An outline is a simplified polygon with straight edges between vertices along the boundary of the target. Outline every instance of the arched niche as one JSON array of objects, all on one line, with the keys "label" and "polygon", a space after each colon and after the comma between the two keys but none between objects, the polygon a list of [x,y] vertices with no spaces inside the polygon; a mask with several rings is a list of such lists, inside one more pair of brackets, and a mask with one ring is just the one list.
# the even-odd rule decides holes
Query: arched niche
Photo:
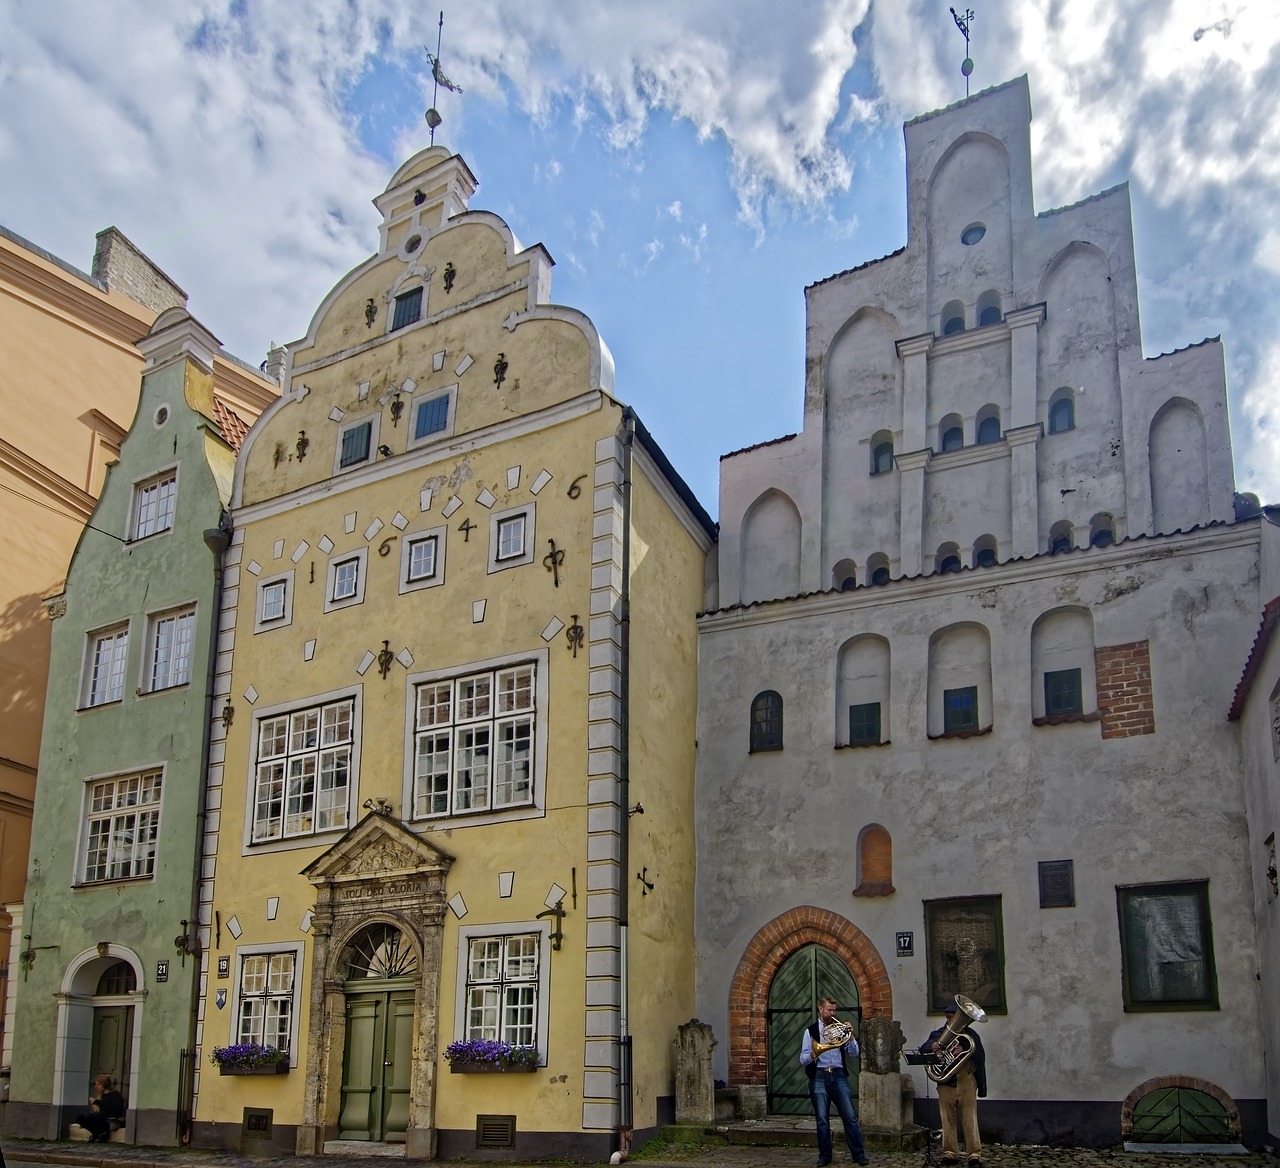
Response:
[{"label": "arched niche", "polygon": [[1034,719],[1056,721],[1079,720],[1097,710],[1096,675],[1094,663],[1094,636],[1092,616],[1087,608],[1068,606],[1047,611],[1039,616],[1032,627],[1030,648],[1032,685],[1031,706]]},{"label": "arched niche", "polygon": [[927,728],[929,738],[960,736],[986,732],[993,724],[992,706],[990,634],[985,626],[971,622],[961,622],[936,631],[930,639],[929,656]]},{"label": "arched niche", "polygon": [[832,573],[832,588],[842,591],[851,591],[857,586],[857,572],[855,563],[851,558],[840,559],[834,567]]},{"label": "arched niche", "polygon": [[741,599],[743,604],[795,595],[800,591],[800,564],[802,525],[799,512],[790,498],[783,492],[771,489],[760,496],[751,506],[743,518],[741,545]]},{"label": "arched niche", "polygon": [[871,823],[864,826],[858,834],[856,863],[858,883],[852,892],[854,896],[872,897],[891,895],[894,891],[892,865],[892,840],[889,831],[880,824]]},{"label": "arched niche", "polygon": [[1207,445],[1203,417],[1195,403],[1176,397],[1166,403],[1152,419],[1149,436],[1149,458],[1154,534],[1190,529],[1209,520]]},{"label": "arched niche", "polygon": [[868,634],[849,639],[838,652],[835,721],[835,741],[837,746],[859,746],[876,745],[889,741],[890,687],[890,647],[888,641],[878,635]]},{"label": "arched niche", "polygon": [[896,344],[901,337],[901,330],[894,318],[878,308],[867,306],[854,313],[831,342],[826,361],[826,414],[829,428],[843,429],[851,413],[888,421],[897,417],[900,412],[898,397],[898,377],[899,365]]}]

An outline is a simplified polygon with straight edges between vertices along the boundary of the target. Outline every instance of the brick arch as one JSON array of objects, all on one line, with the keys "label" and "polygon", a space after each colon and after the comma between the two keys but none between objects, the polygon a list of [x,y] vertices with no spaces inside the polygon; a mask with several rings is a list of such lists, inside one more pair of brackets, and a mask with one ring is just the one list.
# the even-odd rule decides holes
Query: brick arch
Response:
[{"label": "brick arch", "polygon": [[1198,1077],[1178,1075],[1165,1075],[1151,1078],[1132,1089],[1122,1103],[1121,1120],[1122,1139],[1129,1140],[1132,1136],[1135,1107],[1142,1097],[1153,1091],[1171,1088],[1194,1089],[1212,1097],[1223,1107],[1227,1115],[1230,1137],[1237,1142],[1242,1138],[1242,1126],[1239,1111],[1232,1097],[1214,1083]]},{"label": "brick arch", "polygon": [[729,1082],[734,1085],[766,1085],[768,1072],[767,1039],[767,1000],[769,987],[780,965],[794,952],[807,944],[818,943],[840,957],[853,977],[858,989],[863,1018],[892,1018],[892,990],[885,965],[870,938],[839,913],[803,905],[783,913],[762,927],[748,944],[732,979],[729,997]]}]

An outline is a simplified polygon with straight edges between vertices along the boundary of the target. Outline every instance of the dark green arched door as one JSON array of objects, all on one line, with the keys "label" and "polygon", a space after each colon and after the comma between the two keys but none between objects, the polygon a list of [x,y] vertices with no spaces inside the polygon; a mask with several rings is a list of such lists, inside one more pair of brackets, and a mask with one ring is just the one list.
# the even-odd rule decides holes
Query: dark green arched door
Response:
[{"label": "dark green arched door", "polygon": [[[860,1008],[856,984],[841,959],[821,945],[811,944],[796,951],[780,966],[769,988],[767,1026],[769,1111],[780,1114],[803,1114],[810,1110],[808,1079],[799,1059],[804,1029],[817,1018],[818,1003],[822,997],[830,996],[838,1003],[837,1018],[851,1022],[857,1028],[860,1021]],[[858,1059],[849,1059],[851,1091],[857,1100]]]},{"label": "dark green arched door", "polygon": [[1208,1094],[1192,1088],[1172,1087],[1153,1090],[1142,1096],[1134,1107],[1132,1138],[1136,1142],[1203,1143],[1224,1143],[1232,1141],[1230,1118],[1222,1104]]}]

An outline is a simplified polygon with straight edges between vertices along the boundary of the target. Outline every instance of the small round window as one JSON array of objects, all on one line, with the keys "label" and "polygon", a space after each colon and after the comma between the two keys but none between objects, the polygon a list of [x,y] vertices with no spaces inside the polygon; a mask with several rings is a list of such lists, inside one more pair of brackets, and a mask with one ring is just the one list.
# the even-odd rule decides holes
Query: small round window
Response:
[{"label": "small round window", "polygon": [[972,246],[978,243],[984,238],[986,231],[985,225],[980,223],[974,223],[965,228],[961,235],[961,241],[964,246]]},{"label": "small round window", "polygon": [[162,405],[156,409],[154,416],[154,424],[156,428],[161,428],[167,423],[170,413],[168,406]]},{"label": "small round window", "polygon": [[422,239],[420,235],[414,234],[407,239],[404,244],[404,251],[409,254],[416,252],[421,245]]}]

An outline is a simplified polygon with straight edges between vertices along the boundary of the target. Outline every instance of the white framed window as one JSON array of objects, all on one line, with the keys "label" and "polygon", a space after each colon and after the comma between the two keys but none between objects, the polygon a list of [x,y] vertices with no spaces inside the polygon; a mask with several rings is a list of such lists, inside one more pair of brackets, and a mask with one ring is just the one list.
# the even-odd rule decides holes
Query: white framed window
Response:
[{"label": "white framed window", "polygon": [[534,556],[534,532],[535,508],[533,504],[523,506],[492,514],[490,518],[490,532],[488,569],[490,573],[532,563]]},{"label": "white framed window", "polygon": [[406,800],[414,820],[453,817],[501,818],[513,814],[536,814],[541,800],[545,769],[546,651],[473,664],[465,669],[416,675],[410,678],[408,721],[411,738],[406,759]]},{"label": "white framed window", "polygon": [[195,606],[150,616],[143,688],[146,693],[188,684],[190,680],[196,619]]},{"label": "white framed window", "polygon": [[458,387],[456,383],[448,386],[434,389],[418,389],[410,400],[408,446],[412,448],[450,437],[454,433],[456,396]]},{"label": "white framed window", "polygon": [[374,414],[345,422],[338,427],[334,458],[334,474],[356,468],[372,461],[378,445],[380,415]]},{"label": "white framed window", "polygon": [[367,548],[363,547],[348,552],[334,555],[329,561],[324,610],[326,612],[362,603],[364,598],[367,560]]},{"label": "white framed window", "polygon": [[82,707],[93,707],[122,700],[128,645],[129,627],[127,623],[91,634],[89,638],[82,697]]},{"label": "white framed window", "polygon": [[358,730],[357,698],[352,694],[326,696],[300,708],[263,711],[256,719],[253,763],[254,783],[251,791],[250,842],[254,844],[308,837],[346,828],[351,820],[351,804],[356,790]]},{"label": "white framed window", "polygon": [[294,584],[294,571],[290,571],[264,578],[258,581],[255,614],[255,632],[291,625]]},{"label": "white framed window", "polygon": [[405,534],[401,540],[401,556],[399,590],[401,594],[416,590],[438,586],[444,583],[447,524],[438,527]]},{"label": "white framed window", "polygon": [[82,883],[95,883],[153,877],[154,871],[163,776],[162,769],[156,768],[137,773],[93,779],[87,781],[81,873]]},{"label": "white framed window", "polygon": [[296,1065],[297,1027],[302,986],[303,944],[278,943],[244,946],[237,949],[237,972],[231,1013],[231,1043],[254,1042],[290,1052],[290,1065]]},{"label": "white framed window", "polygon": [[543,921],[497,925],[481,925],[459,928],[455,1034],[460,1040],[501,1040],[516,1046],[534,1046],[538,1050],[540,1066],[547,1064],[550,922]]},{"label": "white framed window", "polygon": [[136,484],[134,490],[132,520],[130,530],[130,540],[140,540],[170,530],[173,525],[176,502],[177,478],[178,469],[174,468]]}]

